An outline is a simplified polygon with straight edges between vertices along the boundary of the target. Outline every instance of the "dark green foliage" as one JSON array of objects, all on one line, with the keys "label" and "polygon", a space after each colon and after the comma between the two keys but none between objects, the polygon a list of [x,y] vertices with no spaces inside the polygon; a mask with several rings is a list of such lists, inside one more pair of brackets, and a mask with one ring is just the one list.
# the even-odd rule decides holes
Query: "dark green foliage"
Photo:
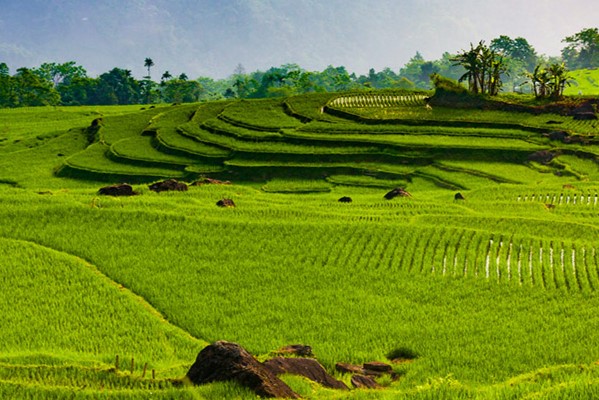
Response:
[{"label": "dark green foliage", "polygon": [[506,70],[506,65],[502,55],[493,49],[485,45],[481,40],[476,47],[471,44],[470,50],[459,53],[452,59],[457,65],[461,65],[466,71],[459,79],[459,81],[467,81],[469,89],[473,94],[481,94],[498,95],[502,85],[501,76]]},{"label": "dark green foliage", "polygon": [[571,36],[566,37],[563,41],[568,44],[562,51],[562,57],[570,69],[596,68],[599,64],[599,28],[587,28]]},{"label": "dark green foliage", "polygon": [[0,90],[0,105],[4,104],[9,107],[39,106],[52,105],[58,105],[60,101],[60,96],[51,83],[41,78],[31,70],[27,68],[19,68],[16,74],[12,77],[5,75],[0,76],[0,84],[2,87]]}]

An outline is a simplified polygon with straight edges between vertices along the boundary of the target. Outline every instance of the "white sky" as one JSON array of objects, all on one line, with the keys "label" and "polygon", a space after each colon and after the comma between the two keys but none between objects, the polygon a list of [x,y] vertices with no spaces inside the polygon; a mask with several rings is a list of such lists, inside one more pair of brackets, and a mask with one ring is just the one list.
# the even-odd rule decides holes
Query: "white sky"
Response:
[{"label": "white sky", "polygon": [[309,70],[322,70],[328,65],[344,65],[349,71],[364,74],[372,67],[378,71],[388,66],[397,72],[418,50],[428,60],[438,59],[445,51],[453,53],[481,40],[489,41],[501,35],[526,38],[539,54],[558,56],[563,46],[562,39],[586,28],[599,27],[599,0],[594,0],[0,0],[0,62],[6,62],[13,72],[20,66],[34,67],[44,62],[63,62],[72,60],[85,67],[92,77],[115,67],[131,69],[137,78],[146,74],[142,61],[149,56],[155,63],[153,78],[157,79],[167,69],[174,75],[184,72],[191,78],[202,76],[221,78],[230,75],[240,62],[248,72],[294,62]]}]

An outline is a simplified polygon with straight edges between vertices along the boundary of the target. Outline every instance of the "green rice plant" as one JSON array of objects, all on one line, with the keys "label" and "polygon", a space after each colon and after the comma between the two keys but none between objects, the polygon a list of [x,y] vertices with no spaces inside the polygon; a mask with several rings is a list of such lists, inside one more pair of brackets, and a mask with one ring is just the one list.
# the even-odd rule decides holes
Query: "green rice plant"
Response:
[{"label": "green rice plant", "polygon": [[336,121],[337,119],[323,112],[323,109],[326,104],[336,94],[326,92],[328,93],[313,93],[294,96],[287,98],[283,101],[283,106],[287,113],[296,118],[307,122],[313,120],[321,120]]},{"label": "green rice plant", "polygon": [[407,179],[387,179],[364,175],[334,175],[326,177],[327,181],[336,185],[355,186],[379,188],[405,187],[407,183]]},{"label": "green rice plant", "polygon": [[570,76],[570,85],[564,89],[564,95],[569,96],[581,95],[587,96],[591,96],[599,94],[599,74],[598,70],[581,69],[581,70],[569,71],[568,75]]},{"label": "green rice plant", "polygon": [[380,152],[377,148],[367,147],[333,146],[320,146],[316,144],[296,144],[277,141],[260,141],[253,142],[238,140],[231,137],[221,135],[214,133],[195,125],[187,124],[180,126],[182,133],[202,142],[208,144],[238,152],[257,153],[307,154],[368,154]]},{"label": "green rice plant", "polygon": [[321,182],[310,180],[286,180],[274,179],[267,182],[261,189],[266,192],[279,193],[303,193],[324,192],[328,192],[331,190],[331,186],[326,182]]},{"label": "green rice plant", "polygon": [[231,124],[251,130],[277,132],[281,129],[294,128],[301,125],[299,120],[285,113],[283,102],[281,99],[260,99],[258,100],[241,100],[230,104],[223,110],[219,117]]},{"label": "green rice plant", "polygon": [[187,156],[164,153],[155,148],[153,142],[153,138],[149,136],[136,136],[116,142],[110,146],[110,152],[121,158],[143,161],[153,163],[158,163],[184,165],[194,164],[199,159]]},{"label": "green rice plant", "polygon": [[207,120],[215,118],[220,114],[221,114],[226,107],[234,103],[236,101],[214,101],[210,102],[203,103],[199,105],[196,111],[193,115],[190,122],[192,122],[197,125],[201,124]]},{"label": "green rice plant", "polygon": [[376,94],[365,93],[361,94],[353,94],[344,96],[340,96],[330,100],[327,104],[332,107],[349,108],[376,107],[378,108],[389,107],[405,107],[424,106],[426,95],[422,94]]},{"label": "green rice plant", "polygon": [[458,149],[469,149],[488,148],[511,151],[515,150],[532,152],[543,149],[545,147],[538,144],[523,140],[518,139],[487,137],[475,136],[475,137],[451,135],[447,136],[443,135],[428,135],[424,134],[414,135],[395,134],[373,135],[362,133],[358,135],[352,134],[338,134],[327,136],[319,133],[289,132],[283,134],[288,137],[310,140],[319,140],[341,142],[358,142],[382,145],[386,145],[415,148],[428,148],[445,149],[449,148]]},{"label": "green rice plant", "polygon": [[417,121],[426,121],[428,125],[438,122],[445,125],[456,124],[510,129],[532,129],[540,132],[554,130],[556,121],[560,124],[559,129],[585,135],[594,135],[598,133],[599,125],[586,121],[575,121],[572,117],[562,116],[558,114],[535,114],[520,112],[468,109],[458,109],[443,107],[436,107],[432,110],[428,110],[424,107],[399,108],[388,108],[372,107],[370,108],[356,108],[351,110],[352,118],[369,122],[376,122],[387,121],[394,122],[409,121],[413,124]]},{"label": "green rice plant", "polygon": [[100,131],[100,142],[110,145],[120,140],[140,135],[142,132],[160,112],[160,108],[154,108],[135,113],[108,117],[103,119],[102,125]]},{"label": "green rice plant", "polygon": [[65,160],[65,165],[69,168],[94,174],[119,175],[124,177],[128,176],[149,177],[157,177],[180,178],[184,176],[183,168],[173,168],[134,164],[128,164],[121,162],[116,162],[107,157],[107,153],[110,149],[107,145],[100,143],[94,143],[85,150],[75,154]]},{"label": "green rice plant", "polygon": [[[4,261],[2,273],[5,285],[2,294],[4,307],[2,311],[5,322],[11,326],[11,330],[3,330],[0,350],[0,354],[78,354],[84,357],[99,357],[105,364],[114,359],[115,354],[132,354],[151,363],[155,368],[168,359],[188,359],[201,343],[185,332],[167,323],[148,305],[135,296],[127,289],[114,283],[91,265],[76,257],[29,242],[0,238],[0,249]],[[59,374],[64,377],[64,370]]]},{"label": "green rice plant", "polygon": [[89,126],[92,120],[99,117],[123,114],[130,114],[139,112],[139,106],[78,106],[74,107],[23,107],[16,109],[0,109],[0,138],[5,138],[7,143],[1,143],[4,145],[18,140],[22,140],[51,132],[63,132],[76,127],[83,128]]},{"label": "green rice plant", "polygon": [[457,168],[462,168],[475,171],[479,171],[484,176],[492,176],[497,178],[506,182],[512,182],[516,181],[520,183],[529,182],[533,182],[551,184],[566,180],[551,173],[539,173],[526,166],[512,163],[498,162],[487,162],[471,161],[465,162],[450,160],[443,160],[442,165]]},{"label": "green rice plant", "polygon": [[221,118],[212,118],[203,122],[200,127],[211,132],[216,134],[229,136],[243,140],[276,140],[281,138],[281,135],[277,132],[252,129],[249,129],[245,127],[234,125]]},{"label": "green rice plant", "polygon": [[156,139],[163,148],[170,149],[180,152],[204,157],[217,158],[226,158],[230,155],[230,151],[201,142],[189,136],[183,135],[178,128],[166,128],[166,127],[158,130],[156,134]]},{"label": "green rice plant", "polygon": [[[229,150],[207,166],[186,164],[195,159],[191,138],[205,121],[218,117],[233,101],[132,111],[129,123],[118,115],[104,116],[114,149],[122,151],[121,158],[107,153],[109,140],[88,147],[82,125],[66,132],[38,130],[30,143],[4,143],[0,169],[0,253],[3,257],[4,321],[12,328],[0,332],[0,398],[143,398],[149,395],[160,398],[251,398],[255,395],[233,383],[208,385],[200,388],[177,387],[167,379],[181,377],[205,343],[223,339],[238,342],[261,359],[286,344],[306,342],[329,371],[349,383],[349,377],[334,373],[335,363],[382,360],[401,347],[419,355],[412,362],[392,365],[401,380],[383,379],[385,390],[333,392],[298,378],[284,378],[306,398],[502,398],[568,396],[592,397],[599,376],[597,342],[599,334],[593,323],[599,302],[597,188],[592,145],[575,147],[561,143],[534,142],[539,148],[560,147],[564,152],[545,174],[523,164],[529,153],[500,147],[501,140],[522,140],[530,130],[481,126],[479,138],[493,145],[468,150],[447,146],[438,136],[467,141],[478,127],[437,126],[434,119],[470,124],[511,123],[499,114],[472,115],[435,109],[421,125],[406,124],[404,136],[429,136],[429,145],[415,150],[406,145],[374,144],[369,141],[399,135],[392,124],[360,125],[331,116],[328,125],[312,122],[303,130],[287,129],[282,140],[256,143],[215,135],[206,138],[238,151],[222,164],[227,170],[217,176],[249,184],[191,186],[187,192],[153,193],[144,185],[133,185],[140,195],[124,198],[97,196],[98,177],[159,179],[142,173],[165,171],[178,179],[218,171]],[[52,173],[65,160],[79,167],[86,180],[59,178]],[[412,195],[385,201],[383,195],[397,185]],[[178,148],[159,145],[162,135],[176,141],[177,135],[184,139]],[[141,378],[145,362],[158,373],[159,379]],[[238,207],[223,209],[214,204],[222,198],[232,198]],[[589,180],[554,173],[570,168]],[[172,161],[181,161],[176,168],[156,168]],[[352,204],[338,203],[340,196],[351,196]],[[467,200],[453,200],[458,187]],[[245,111],[239,108],[238,125],[245,121]],[[134,357],[133,374],[126,370]],[[301,109],[301,98],[291,102]],[[116,372],[115,355],[121,358]],[[176,130],[187,129],[185,138]],[[381,106],[392,100],[380,98]]]},{"label": "green rice plant", "polygon": [[409,121],[402,121],[384,124],[372,124],[368,125],[345,122],[340,122],[335,124],[313,121],[295,130],[300,132],[323,133],[332,135],[347,134],[390,134],[431,135],[438,134],[444,136],[464,136],[483,137],[533,139],[537,138],[541,141],[541,136],[538,132],[522,129],[491,127],[486,126],[483,124],[464,124],[464,126],[456,126],[456,124],[445,125],[437,122],[433,123],[419,122],[410,124]]},{"label": "green rice plant", "polygon": [[[435,202],[421,204],[419,198],[384,201],[381,193],[364,198],[350,207],[336,208],[335,217],[325,218],[331,211],[323,194],[281,198],[269,193],[260,194],[238,188],[202,188],[171,196],[139,196],[129,199],[105,199],[96,204],[99,208],[76,207],[68,229],[79,241],[69,241],[57,234],[64,226],[53,222],[65,218],[55,212],[72,208],[59,205],[70,197],[16,199],[39,204],[21,212],[11,207],[5,209],[17,223],[4,230],[4,234],[25,236],[53,247],[70,248],[90,260],[95,260],[117,280],[141,293],[166,312],[170,321],[189,327],[199,336],[214,340],[234,332],[233,339],[248,343],[255,353],[267,352],[287,341],[295,339],[311,343],[318,355],[330,364],[346,358],[345,354],[335,352],[333,343],[350,341],[354,349],[369,348],[367,341],[379,337],[381,345],[349,360],[368,359],[371,351],[386,354],[398,337],[407,338],[421,329],[409,330],[391,316],[398,315],[403,320],[418,320],[416,312],[431,316],[431,321],[441,317],[417,342],[407,339],[405,345],[435,360],[414,368],[411,386],[423,376],[440,375],[459,366],[460,376],[478,376],[498,373],[490,364],[477,364],[476,371],[464,366],[466,356],[486,341],[501,348],[489,353],[491,347],[483,347],[494,361],[498,352],[504,352],[522,332],[502,331],[506,338],[498,344],[496,336],[483,329],[484,335],[473,347],[470,329],[481,334],[480,319],[497,329],[490,319],[509,317],[535,327],[548,322],[534,319],[519,306],[515,315],[509,301],[534,303],[536,311],[547,298],[536,290],[531,298],[509,285],[484,285],[471,300],[473,279],[449,280],[416,273],[422,250],[436,249],[428,235],[439,225],[422,226],[422,220],[406,219],[418,206],[433,211]],[[446,276],[459,274],[470,259],[468,248],[474,242],[472,230],[461,235],[461,230],[447,229],[439,248],[443,248]],[[388,336],[380,337],[380,329],[371,332],[346,314],[350,303],[351,315],[374,306],[386,311],[374,317],[392,329]],[[277,331],[287,332],[265,344],[263,335],[253,335],[256,330],[263,332],[268,320],[277,322]],[[235,198],[239,207],[234,210],[217,210],[212,201],[225,195]],[[177,282],[178,291],[194,298],[177,297],[183,304],[173,305],[164,291],[170,282]],[[190,269],[197,257],[178,252],[184,248],[222,249],[219,253],[201,253],[199,266]],[[469,322],[467,317],[474,309],[505,309],[505,316],[478,314]],[[246,298],[254,304],[270,304],[267,315],[260,316],[244,305]],[[315,316],[318,320],[318,336],[307,326],[298,332],[298,319],[304,323]],[[238,230],[227,247],[217,246],[220,237],[234,228]],[[244,271],[245,290],[233,282],[222,281],[224,276],[234,279],[239,270]],[[445,339],[442,346],[434,347],[435,340],[422,338],[439,329]],[[351,286],[357,290],[348,301],[332,294]],[[464,355],[443,353],[449,339],[453,347],[468,349]],[[359,204],[366,200],[372,204],[376,197],[383,213],[366,212],[372,207]],[[502,376],[510,376],[521,358],[510,352],[512,368]],[[185,312],[192,304],[204,304],[205,313]],[[106,259],[101,256],[121,248],[120,258]],[[301,288],[288,283],[298,281],[298,271],[304,271]],[[273,297],[279,291],[280,297],[281,307],[272,305]],[[315,294],[297,304],[300,292]],[[391,259],[403,268],[383,268]],[[496,253],[491,252],[490,270],[494,273]],[[77,195],[81,202],[91,198],[84,191]],[[176,279],[184,270],[190,283]],[[451,317],[444,315],[448,302],[452,303]],[[547,335],[547,328],[535,329],[535,335]],[[237,322],[258,319],[245,328]],[[355,265],[352,275],[338,273]],[[242,249],[247,258],[241,260],[235,248]],[[368,337],[355,339],[356,328]],[[293,324],[286,322],[286,315],[296,315]],[[135,249],[127,250],[126,242],[136,242]],[[492,224],[482,221],[472,226],[488,227]],[[155,245],[178,242],[176,248]],[[130,268],[119,268],[124,256]],[[145,258],[137,260],[133,254],[141,251]],[[365,300],[376,293],[376,303]],[[236,293],[235,299],[227,296],[233,289]],[[328,200],[335,205],[335,197],[332,193]],[[124,212],[130,219],[116,218]],[[311,313],[301,311],[310,304]],[[349,229],[345,222],[355,218]],[[203,287],[202,292],[194,291],[192,287]],[[263,268],[273,264],[274,272]],[[500,269],[505,258],[500,255]],[[469,329],[471,321],[479,321]],[[410,310],[417,303],[419,310]],[[335,252],[348,255],[336,257]],[[32,229],[44,225],[44,230]],[[186,236],[178,235],[182,228]],[[338,307],[330,308],[331,301]],[[441,286],[441,295],[435,295]],[[524,335],[520,341],[531,337]]]}]

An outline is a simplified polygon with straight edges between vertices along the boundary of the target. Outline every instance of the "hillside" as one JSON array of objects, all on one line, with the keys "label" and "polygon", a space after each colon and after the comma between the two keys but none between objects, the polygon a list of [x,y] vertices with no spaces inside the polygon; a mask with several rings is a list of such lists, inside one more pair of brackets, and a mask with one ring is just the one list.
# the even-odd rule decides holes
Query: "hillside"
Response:
[{"label": "hillside", "polygon": [[[280,99],[229,101],[167,106],[40,108],[0,110],[0,241],[2,288],[0,306],[6,325],[0,347],[0,398],[148,398],[254,398],[253,393],[233,383],[215,383],[200,387],[184,386],[180,380],[205,344],[220,340],[236,341],[264,361],[281,347],[296,343],[308,344],[326,369],[351,387],[349,375],[336,371],[336,363],[390,362],[398,379],[379,377],[380,389],[339,392],[291,375],[282,377],[303,398],[571,398],[597,397],[599,322],[595,314],[599,303],[598,121],[580,120],[547,107],[523,112],[424,106],[431,93],[382,91],[366,93],[316,94]],[[138,195],[125,197],[99,195],[100,186],[128,181]],[[171,177],[190,184],[187,191],[153,192],[148,184]],[[386,199],[385,193],[400,187],[410,195]],[[232,199],[237,207],[216,207],[220,199]],[[222,182],[190,185],[208,177]],[[411,357],[392,362],[399,353]]]},{"label": "hillside", "polygon": [[577,95],[580,93],[587,96],[595,96],[599,95],[599,69],[592,70],[577,70],[569,72],[571,79],[571,85],[566,88],[564,92],[565,95]]}]

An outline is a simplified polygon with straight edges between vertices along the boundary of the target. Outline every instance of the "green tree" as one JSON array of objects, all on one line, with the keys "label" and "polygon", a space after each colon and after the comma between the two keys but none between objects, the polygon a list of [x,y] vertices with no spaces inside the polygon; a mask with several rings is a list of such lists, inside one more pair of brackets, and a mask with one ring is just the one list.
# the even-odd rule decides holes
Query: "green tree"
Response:
[{"label": "green tree", "polygon": [[352,88],[352,78],[344,66],[335,67],[330,65],[319,73],[315,73],[312,77],[313,87],[315,91],[327,91],[327,92],[348,90]]},{"label": "green tree", "polygon": [[150,79],[143,79],[138,82],[141,98],[144,99],[145,104],[149,104],[158,101],[160,95],[157,89],[158,85]]},{"label": "green tree", "polygon": [[95,104],[94,100],[98,85],[98,78],[80,77],[71,79],[69,84],[60,84],[57,88],[61,97],[61,104],[66,105],[82,105]]},{"label": "green tree", "polygon": [[164,83],[172,78],[174,78],[168,70],[164,72],[161,77],[161,81],[160,84],[163,85],[164,85]]},{"label": "green tree", "polygon": [[438,74],[443,76],[457,81],[465,72],[464,68],[458,64],[457,65],[451,60],[457,56],[453,55],[445,51],[440,59],[433,61],[436,68]]},{"label": "green tree", "polygon": [[528,71],[532,71],[538,62],[538,57],[535,50],[528,42],[525,38],[519,37],[512,39],[508,36],[502,35],[497,38],[492,40],[489,47],[496,52],[502,54],[503,56],[519,62],[524,69]]},{"label": "green tree", "polygon": [[285,64],[279,67],[272,67],[264,73],[256,80],[260,82],[260,85],[252,97],[282,97],[297,94],[298,82],[303,71],[297,64]]},{"label": "green tree", "polygon": [[13,79],[13,86],[14,90],[13,99],[15,106],[33,106],[56,105],[60,104],[60,96],[51,83],[41,78],[30,69],[26,68],[19,68]]},{"label": "green tree", "polygon": [[398,78],[404,78],[414,83],[417,88],[426,89],[430,89],[430,75],[436,71],[439,68],[432,63],[427,62],[419,52],[415,52],[417,53],[400,69]]},{"label": "green tree", "polygon": [[34,73],[52,83],[54,87],[58,87],[60,85],[69,85],[72,81],[74,79],[87,77],[87,72],[83,67],[78,65],[73,60],[62,64],[54,63],[43,63],[37,68],[33,70]]},{"label": "green tree", "polygon": [[502,86],[502,82],[501,75],[506,72],[506,66],[505,61],[499,53],[487,46],[481,41],[476,47],[471,44],[470,50],[459,53],[451,60],[457,65],[461,65],[466,71],[459,79],[460,82],[467,81],[469,89],[472,93],[476,94],[480,93],[482,94],[497,95]]},{"label": "green tree", "polygon": [[553,63],[548,68],[544,68],[541,64],[537,65],[532,73],[526,73],[525,76],[529,79],[528,83],[532,85],[535,97],[540,98],[548,97],[556,100],[561,98],[566,85],[568,85],[569,76],[568,71],[564,63]]},{"label": "green tree", "polygon": [[589,29],[584,29],[577,33],[562,40],[562,42],[565,42],[569,45],[562,49],[562,57],[568,67],[572,69],[595,68],[599,66],[599,28],[587,28]]},{"label": "green tree", "polygon": [[10,75],[9,66],[5,63],[0,63],[0,108],[9,107],[13,107],[15,104],[13,83],[13,79]]},{"label": "green tree", "polygon": [[202,85],[199,82],[191,80],[184,80],[176,78],[178,79],[172,79],[166,82],[165,83],[162,89],[162,97],[163,101],[171,103],[186,103],[199,101],[203,93]]},{"label": "green tree", "polygon": [[150,58],[145,58],[144,63],[144,67],[146,67],[148,72],[147,77],[148,80],[151,79],[151,67],[155,65],[152,59]]},{"label": "green tree", "polygon": [[476,49],[471,43],[471,49],[458,54],[452,59],[457,65],[461,65],[466,71],[458,80],[460,82],[467,81],[470,91],[475,94],[479,93],[480,83],[480,58],[479,60],[480,44]]},{"label": "green tree", "polygon": [[112,70],[100,75],[95,96],[94,94],[93,104],[134,104],[139,102],[140,98],[140,85],[132,76],[131,71],[114,67]]},{"label": "green tree", "polygon": [[251,97],[257,91],[259,84],[257,81],[250,76],[243,74],[239,74],[234,78],[235,80],[233,86],[235,89],[236,96],[239,98],[246,98]]}]

